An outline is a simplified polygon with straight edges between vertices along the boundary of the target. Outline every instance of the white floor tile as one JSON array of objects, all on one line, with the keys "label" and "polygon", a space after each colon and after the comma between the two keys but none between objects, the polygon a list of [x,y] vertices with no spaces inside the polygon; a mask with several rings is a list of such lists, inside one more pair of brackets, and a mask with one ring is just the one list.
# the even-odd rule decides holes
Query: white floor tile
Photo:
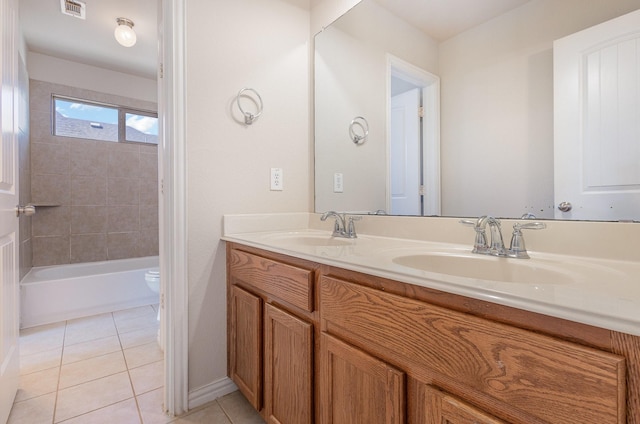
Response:
[{"label": "white floor tile", "polygon": [[122,350],[118,336],[110,336],[108,337],[89,341],[71,345],[65,346],[63,354],[62,363],[67,364]]},{"label": "white floor tile", "polygon": [[65,389],[59,391],[56,406],[55,419],[55,423],[79,416],[133,397],[130,381],[127,372],[113,375]]},{"label": "white floor tile", "polygon": [[163,412],[163,406],[162,402],[163,398],[163,389],[161,388],[146,393],[141,395],[137,396],[138,405],[143,419],[144,424],[164,424],[172,422],[176,419],[168,416]]},{"label": "white floor tile", "polygon": [[[212,404],[187,415],[176,420],[176,424],[233,424],[227,417],[220,406],[217,402],[213,402]],[[242,423],[243,422],[238,422],[238,424]]]},{"label": "white floor tile", "polygon": [[51,324],[25,329],[20,331],[20,354],[24,356],[42,352],[43,351],[51,350],[61,348],[63,344],[65,331],[65,322]]},{"label": "white floor tile", "polygon": [[135,399],[129,399],[124,401],[123,401],[65,421],[63,424],[140,424],[141,422]]},{"label": "white floor tile", "polygon": [[20,371],[21,375],[25,375],[31,373],[60,366],[62,357],[62,348],[55,349],[34,354],[23,356],[20,357]]},{"label": "white floor tile", "polygon": [[126,371],[126,366],[123,355],[121,351],[117,351],[112,353],[64,365],[61,367],[59,388],[63,389],[97,379]]},{"label": "white floor tile", "polygon": [[15,402],[23,401],[46,394],[57,392],[60,367],[56,367],[45,370],[23,375],[20,378],[20,382],[18,391],[16,395]]},{"label": "white floor tile", "polygon": [[41,396],[20,402],[14,403],[7,424],[51,424],[53,419],[56,395],[54,392],[46,395]]},{"label": "white floor tile", "polygon": [[119,334],[120,341],[123,349],[127,349],[133,347],[145,344],[151,343],[157,340],[158,325],[150,326],[137,330]]},{"label": "white floor tile", "polygon": [[159,361],[128,370],[129,372],[135,394],[137,395],[145,393],[155,389],[161,388],[163,384],[164,366],[164,361]]},{"label": "white floor tile", "polygon": [[220,398],[217,401],[226,414],[228,415],[233,423],[252,424],[264,424],[264,421],[257,411],[256,411],[242,394],[238,391],[236,391]]},{"label": "white floor tile", "polygon": [[65,346],[108,337],[117,335],[116,327],[111,314],[103,314],[95,317],[84,318],[68,321],[65,336]]},{"label": "white floor tile", "polygon": [[138,346],[124,350],[124,353],[128,369],[136,368],[143,365],[162,360],[164,356],[157,343],[158,342],[152,342],[144,345]]}]

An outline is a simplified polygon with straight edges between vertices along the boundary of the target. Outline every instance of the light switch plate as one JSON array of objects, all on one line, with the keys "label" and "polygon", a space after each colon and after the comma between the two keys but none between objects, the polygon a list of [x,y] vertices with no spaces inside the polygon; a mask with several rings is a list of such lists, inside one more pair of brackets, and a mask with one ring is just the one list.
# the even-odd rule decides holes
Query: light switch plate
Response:
[{"label": "light switch plate", "polygon": [[343,174],[341,173],[334,173],[333,189],[334,193],[342,193],[344,188],[343,185]]}]

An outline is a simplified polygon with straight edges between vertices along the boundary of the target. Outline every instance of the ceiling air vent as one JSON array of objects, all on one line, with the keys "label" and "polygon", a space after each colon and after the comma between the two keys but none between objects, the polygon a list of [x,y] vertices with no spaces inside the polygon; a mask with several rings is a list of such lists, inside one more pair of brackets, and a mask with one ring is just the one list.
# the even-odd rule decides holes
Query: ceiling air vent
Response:
[{"label": "ceiling air vent", "polygon": [[83,2],[75,0],[60,0],[61,4],[61,11],[63,14],[75,17],[82,19],[85,19],[86,15],[86,4]]}]

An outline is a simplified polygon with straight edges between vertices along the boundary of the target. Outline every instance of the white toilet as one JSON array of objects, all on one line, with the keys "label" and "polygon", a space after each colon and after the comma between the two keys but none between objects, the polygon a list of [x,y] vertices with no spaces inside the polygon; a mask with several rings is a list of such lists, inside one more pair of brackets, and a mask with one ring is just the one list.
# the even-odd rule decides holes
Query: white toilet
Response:
[{"label": "white toilet", "polygon": [[[147,285],[154,293],[158,294],[158,300],[159,302],[160,284],[160,273],[159,268],[152,268],[145,272],[145,280]],[[162,346],[160,330],[158,330],[158,343],[162,349]],[[157,321],[160,322],[160,308],[158,308]]]}]

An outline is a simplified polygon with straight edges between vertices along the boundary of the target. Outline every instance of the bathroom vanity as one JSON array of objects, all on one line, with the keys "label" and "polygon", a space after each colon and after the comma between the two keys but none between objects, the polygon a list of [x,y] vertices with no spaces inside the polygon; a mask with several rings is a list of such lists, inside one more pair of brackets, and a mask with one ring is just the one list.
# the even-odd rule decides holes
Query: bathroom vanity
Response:
[{"label": "bathroom vanity", "polygon": [[[605,424],[640,423],[640,337],[636,334],[564,318],[552,306],[561,295],[552,291],[552,281],[539,285],[511,281],[514,286],[532,286],[548,293],[526,305],[525,290],[516,287],[510,295],[503,291],[477,287],[477,295],[464,291],[462,279],[442,278],[425,271],[402,271],[407,265],[386,265],[383,258],[403,247],[402,255],[419,251],[417,242],[364,235],[354,241],[332,238],[329,231],[305,230],[224,234],[227,245],[229,375],[268,423],[512,423]],[[603,282],[603,292],[613,282]],[[536,311],[546,307],[551,314]],[[367,261],[373,261],[369,268],[362,265]]]}]

